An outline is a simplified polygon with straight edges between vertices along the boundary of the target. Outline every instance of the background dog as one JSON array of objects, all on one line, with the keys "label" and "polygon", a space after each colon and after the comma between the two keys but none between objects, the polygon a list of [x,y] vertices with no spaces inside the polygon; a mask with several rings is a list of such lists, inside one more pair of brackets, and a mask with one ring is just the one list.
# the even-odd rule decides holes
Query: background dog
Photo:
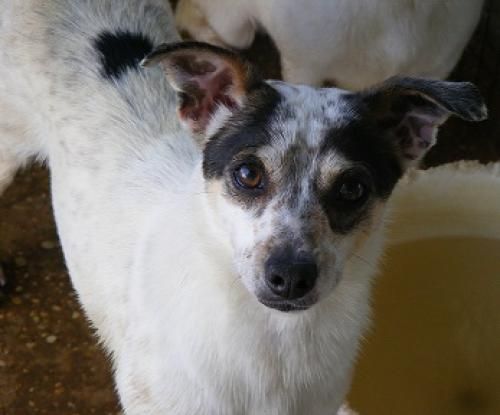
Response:
[{"label": "background dog", "polygon": [[[486,112],[478,92],[471,84],[397,78],[357,94],[335,89],[318,89],[262,80],[250,64],[232,52],[198,43],[178,44],[169,9],[163,1],[53,1],[41,3],[33,0],[21,4],[3,1],[0,29],[0,107],[2,115],[0,150],[1,186],[6,186],[15,169],[33,156],[46,160],[51,172],[53,206],[67,265],[78,296],[114,362],[119,393],[127,414],[321,414],[337,412],[347,391],[360,336],[368,322],[370,287],[382,246],[386,202],[399,178],[434,144],[438,127],[452,114],[473,122],[484,119]],[[138,63],[157,45],[166,41],[143,62],[147,67],[158,63],[162,68],[143,69]]]},{"label": "background dog", "polygon": [[239,49],[246,48],[251,44],[257,31],[262,29],[270,35],[280,52],[283,77],[286,81],[303,84],[319,85],[326,83],[349,89],[361,89],[382,81],[393,75],[424,76],[434,78],[445,78],[456,64],[480,17],[483,1],[455,0],[448,1],[436,0],[419,1],[365,0],[301,0],[297,1],[279,0],[262,1],[228,0],[180,0],[176,12],[176,19],[179,29],[188,33],[192,38]]}]

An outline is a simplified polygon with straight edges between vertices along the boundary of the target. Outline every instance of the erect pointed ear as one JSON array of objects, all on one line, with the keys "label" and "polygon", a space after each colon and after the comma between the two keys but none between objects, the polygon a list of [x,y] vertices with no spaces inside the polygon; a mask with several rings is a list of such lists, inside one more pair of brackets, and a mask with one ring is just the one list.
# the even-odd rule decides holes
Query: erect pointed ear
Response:
[{"label": "erect pointed ear", "polygon": [[161,45],[142,61],[142,66],[149,66],[160,63],[171,85],[178,94],[178,115],[182,123],[194,134],[204,136],[211,135],[239,108],[244,104],[246,96],[250,89],[260,81],[255,69],[239,55],[233,52],[207,44],[198,42],[183,42]]},{"label": "erect pointed ear", "polygon": [[417,164],[429,149],[435,144],[438,129],[452,114],[466,121],[481,121],[487,118],[487,110],[478,90],[473,84],[465,82],[452,82],[415,78],[394,77],[371,89],[360,93],[363,100],[371,116],[374,116],[378,126],[387,132],[396,144],[403,167],[407,167]]}]

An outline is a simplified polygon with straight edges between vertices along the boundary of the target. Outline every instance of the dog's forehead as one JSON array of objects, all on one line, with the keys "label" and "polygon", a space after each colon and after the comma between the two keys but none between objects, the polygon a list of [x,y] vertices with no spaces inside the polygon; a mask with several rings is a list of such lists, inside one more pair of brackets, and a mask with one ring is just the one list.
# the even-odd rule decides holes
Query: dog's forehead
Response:
[{"label": "dog's forehead", "polygon": [[385,197],[401,175],[401,169],[390,141],[385,139],[372,124],[370,119],[364,116],[358,95],[337,88],[314,88],[306,86],[298,86],[280,82],[269,83],[281,96],[273,115],[268,122],[268,130],[270,138],[258,152],[259,157],[265,160],[277,177],[281,177],[280,183],[293,184],[294,191],[299,191],[298,183],[315,183],[317,188],[327,189],[335,179],[337,175],[354,166],[364,166],[374,181],[379,195]]},{"label": "dog's forehead", "polygon": [[356,116],[355,108],[348,92],[333,88],[318,89],[306,86],[289,84],[278,81],[268,81],[251,95],[247,105],[231,119],[231,122],[221,128],[210,138],[204,152],[204,173],[206,178],[219,178],[236,155],[245,152],[254,152],[271,161],[270,165],[279,166],[287,159],[301,158],[306,163],[319,154],[335,151],[334,147],[324,145],[333,131],[339,131],[353,121]]},{"label": "dog's forehead", "polygon": [[269,83],[281,96],[280,104],[281,116],[291,123],[294,122],[297,128],[303,127],[307,128],[322,125],[328,128],[340,128],[353,120],[355,113],[353,110],[352,100],[349,99],[350,95],[347,91],[335,88],[317,88],[301,85],[294,85],[278,81],[270,81]]},{"label": "dog's forehead", "polygon": [[261,154],[265,154],[290,158],[296,161],[307,158],[309,162],[321,156],[329,156],[329,152],[335,149],[330,146],[325,146],[325,140],[329,140],[329,133],[333,130],[341,130],[353,120],[354,114],[351,103],[346,97],[347,93],[341,90],[332,88],[318,89],[306,86],[299,86],[275,81],[270,84],[279,92],[280,98],[278,106],[274,112],[275,116],[269,121],[268,128],[272,138],[262,150]]},{"label": "dog's forehead", "polygon": [[390,140],[381,135],[371,119],[364,115],[362,105],[357,94],[334,88],[315,88],[272,81],[249,97],[249,103],[209,140],[204,152],[203,166],[205,178],[210,179],[221,178],[233,164],[253,154],[262,160],[272,179],[286,192],[313,189],[308,185],[313,183],[327,190],[338,174],[356,165],[365,165],[373,179],[379,195],[386,197],[401,174],[401,168]]}]

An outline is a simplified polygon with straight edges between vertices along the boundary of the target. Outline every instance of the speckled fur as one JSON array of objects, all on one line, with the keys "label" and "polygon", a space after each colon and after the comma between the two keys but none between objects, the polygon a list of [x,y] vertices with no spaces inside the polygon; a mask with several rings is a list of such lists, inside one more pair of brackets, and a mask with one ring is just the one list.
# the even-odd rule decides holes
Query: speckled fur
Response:
[{"label": "speckled fur", "polygon": [[[324,188],[353,163],[333,148],[320,150],[329,130],[341,128],[359,116],[346,92],[268,83],[281,96],[279,110],[269,125],[273,141],[255,150],[276,179],[276,190],[259,213],[229,196],[223,177],[204,178],[203,153],[198,137],[183,129],[176,114],[176,96],[161,70],[133,67],[107,78],[94,40],[103,30],[139,33],[155,44],[178,41],[165,0],[86,0],[74,1],[0,0],[0,188],[6,186],[17,168],[31,158],[45,159],[51,173],[52,197],[57,226],[70,276],[84,309],[113,360],[118,391],[127,415],[173,414],[178,415],[321,415],[337,413],[347,392],[360,337],[368,322],[370,285],[382,247],[385,199],[379,197],[358,225],[343,235],[331,229],[313,190],[315,182]],[[313,250],[322,271],[314,294],[318,303],[306,311],[288,314],[267,308],[256,300],[261,286],[260,274],[267,250],[290,238]],[[214,136],[231,114],[220,108],[207,133]]]}]

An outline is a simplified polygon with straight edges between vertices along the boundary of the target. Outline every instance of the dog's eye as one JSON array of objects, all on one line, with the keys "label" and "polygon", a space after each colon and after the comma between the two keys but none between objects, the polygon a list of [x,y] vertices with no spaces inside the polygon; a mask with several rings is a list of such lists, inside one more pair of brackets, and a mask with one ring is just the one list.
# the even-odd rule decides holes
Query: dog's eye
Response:
[{"label": "dog's eye", "polygon": [[234,179],[237,185],[245,189],[257,189],[262,188],[263,180],[263,173],[261,168],[257,165],[248,163],[249,164],[242,164],[237,167],[234,172]]},{"label": "dog's eye", "polygon": [[338,196],[341,200],[349,202],[356,202],[360,201],[364,199],[366,194],[367,194],[367,190],[366,186],[362,183],[358,181],[351,180],[343,183],[340,187],[338,191]]}]

